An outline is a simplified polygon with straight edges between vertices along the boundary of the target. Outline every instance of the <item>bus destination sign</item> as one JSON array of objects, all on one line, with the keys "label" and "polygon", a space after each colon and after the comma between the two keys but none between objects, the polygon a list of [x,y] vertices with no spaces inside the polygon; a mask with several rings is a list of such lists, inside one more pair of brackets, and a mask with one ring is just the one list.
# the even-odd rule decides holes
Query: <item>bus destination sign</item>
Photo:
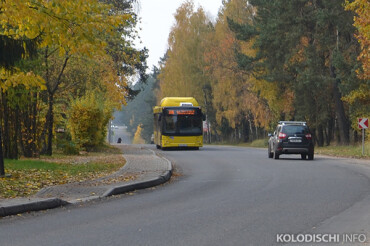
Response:
[{"label": "bus destination sign", "polygon": [[168,110],[168,114],[171,115],[195,115],[195,110]]}]

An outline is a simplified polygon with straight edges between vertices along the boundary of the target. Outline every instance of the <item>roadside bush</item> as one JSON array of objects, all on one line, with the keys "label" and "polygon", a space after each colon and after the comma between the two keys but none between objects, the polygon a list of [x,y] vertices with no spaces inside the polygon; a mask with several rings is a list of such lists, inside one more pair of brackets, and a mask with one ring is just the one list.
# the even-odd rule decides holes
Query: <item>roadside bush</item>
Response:
[{"label": "roadside bush", "polygon": [[63,152],[63,154],[68,155],[78,155],[80,150],[79,149],[77,145],[72,141],[65,141],[61,147]]},{"label": "roadside bush", "polygon": [[135,136],[134,134],[133,144],[145,144],[145,141],[142,136],[143,131],[143,127],[142,124],[139,124],[136,131]]},{"label": "roadside bush", "polygon": [[257,139],[250,143],[250,147],[263,148],[268,147],[268,139]]},{"label": "roadside bush", "polygon": [[80,148],[87,150],[89,150],[104,143],[105,138],[107,130],[107,125],[112,114],[112,110],[107,109],[111,107],[106,107],[104,100],[95,92],[88,92],[84,97],[73,100],[70,109],[68,113],[68,119],[67,126],[71,134],[72,140],[77,145],[77,149]]}]

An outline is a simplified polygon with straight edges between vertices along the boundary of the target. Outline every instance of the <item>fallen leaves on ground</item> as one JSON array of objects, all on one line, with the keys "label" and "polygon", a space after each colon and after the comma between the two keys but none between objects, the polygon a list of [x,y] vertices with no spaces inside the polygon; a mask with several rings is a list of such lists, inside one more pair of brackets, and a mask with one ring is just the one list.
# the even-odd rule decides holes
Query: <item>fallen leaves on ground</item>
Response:
[{"label": "fallen leaves on ground", "polygon": [[106,185],[118,183],[127,182],[135,180],[137,177],[137,175],[133,174],[124,174],[124,175],[113,177],[103,178],[105,179],[100,180],[96,180],[93,182],[91,182],[91,185],[94,186]]},{"label": "fallen leaves on ground", "polygon": [[[23,159],[22,162],[27,162],[27,166],[18,167],[16,162],[11,165],[6,165],[6,174],[10,174],[12,177],[0,178],[0,199],[5,198],[26,197],[35,194],[41,189],[48,186],[96,180],[107,176],[117,171],[125,164],[125,160],[122,155],[112,154],[98,156],[78,156],[65,158],[41,159],[43,161],[50,161],[51,163],[45,162],[45,165],[40,168],[32,168],[33,160],[27,159]],[[135,176],[125,176],[123,177],[105,181],[103,180],[97,182],[118,182],[131,180]]]}]

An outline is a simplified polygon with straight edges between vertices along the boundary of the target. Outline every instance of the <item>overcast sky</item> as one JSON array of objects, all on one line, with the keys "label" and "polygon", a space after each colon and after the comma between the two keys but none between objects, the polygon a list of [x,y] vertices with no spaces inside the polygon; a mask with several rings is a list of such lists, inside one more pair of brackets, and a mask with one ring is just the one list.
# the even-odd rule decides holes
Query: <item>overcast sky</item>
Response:
[{"label": "overcast sky", "polygon": [[[174,23],[174,15],[177,8],[186,0],[140,0],[139,15],[142,19],[142,23],[137,26],[142,30],[138,30],[143,44],[138,45],[139,48],[145,47],[149,49],[149,57],[147,61],[150,71],[153,65],[157,66],[159,60],[164,54],[168,46],[168,37],[170,30]],[[213,20],[216,18],[218,11],[222,4],[222,0],[193,0],[196,8],[201,5],[205,11]]]}]

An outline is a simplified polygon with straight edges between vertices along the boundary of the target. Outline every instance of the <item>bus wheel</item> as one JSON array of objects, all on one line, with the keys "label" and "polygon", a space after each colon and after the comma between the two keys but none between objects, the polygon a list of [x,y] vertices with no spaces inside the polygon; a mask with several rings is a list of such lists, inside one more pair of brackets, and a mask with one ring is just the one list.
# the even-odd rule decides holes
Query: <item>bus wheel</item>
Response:
[{"label": "bus wheel", "polygon": [[161,149],[160,145],[156,145],[157,150],[158,149]]}]

